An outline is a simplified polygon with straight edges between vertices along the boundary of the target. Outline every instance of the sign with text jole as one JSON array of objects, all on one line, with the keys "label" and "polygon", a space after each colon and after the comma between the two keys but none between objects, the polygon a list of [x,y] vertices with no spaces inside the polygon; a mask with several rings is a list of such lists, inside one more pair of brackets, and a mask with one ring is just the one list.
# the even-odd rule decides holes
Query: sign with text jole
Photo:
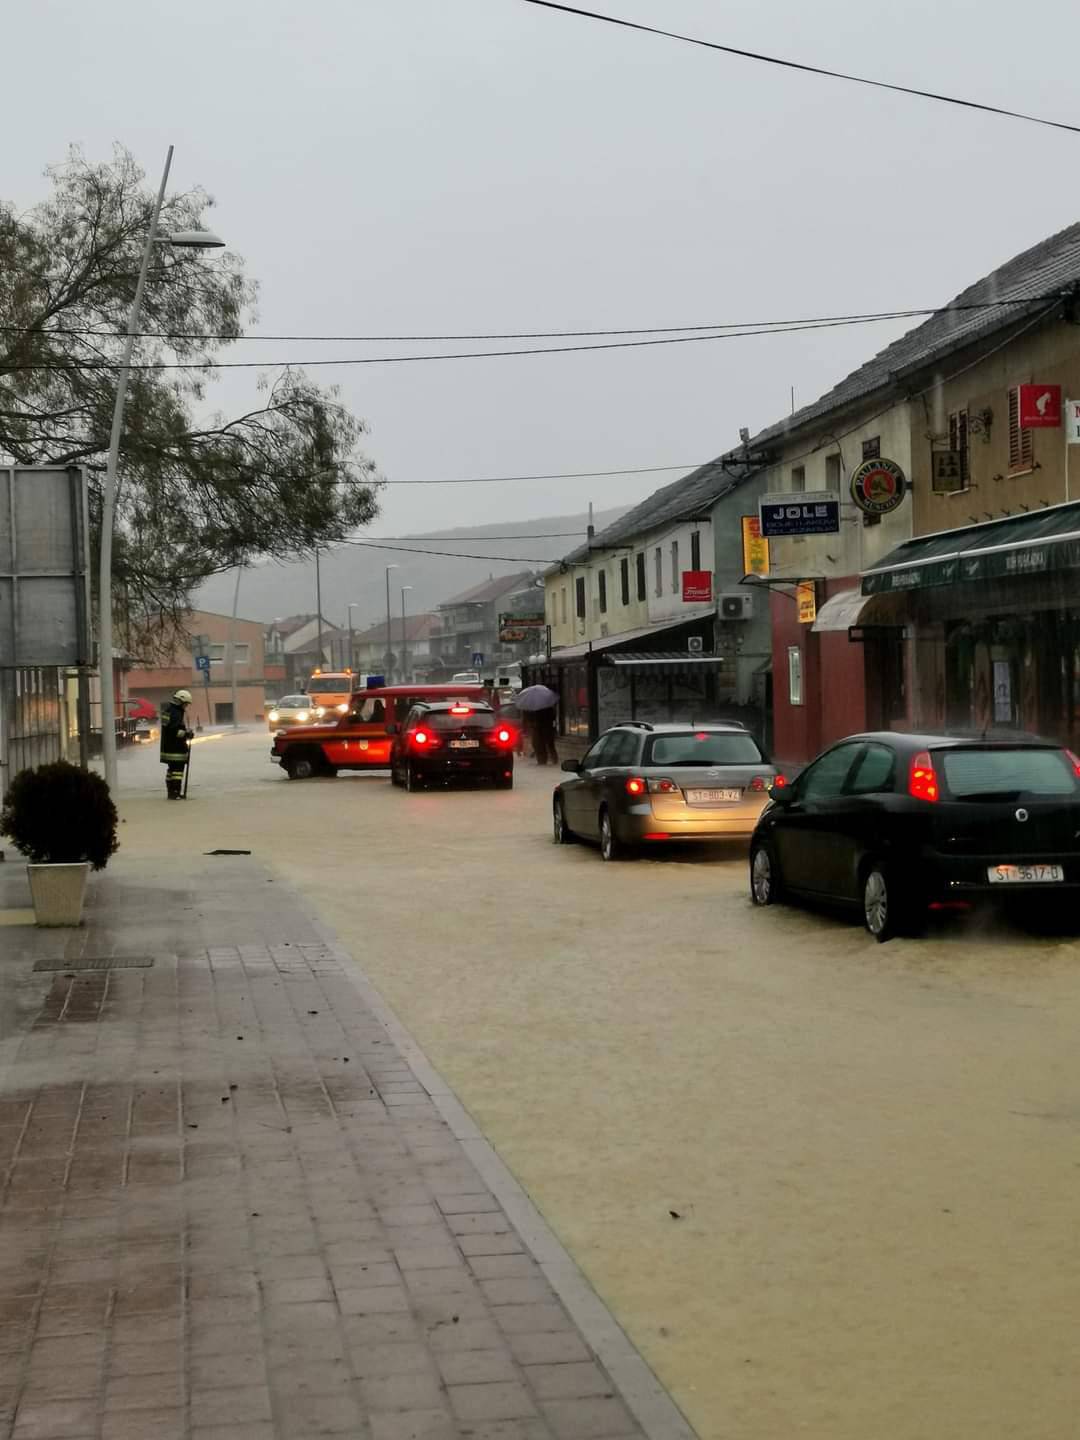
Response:
[{"label": "sign with text jole", "polygon": [[840,533],[840,498],[836,491],[818,491],[814,492],[783,492],[763,495],[759,501],[759,516],[762,536],[766,539]]},{"label": "sign with text jole", "polygon": [[1048,428],[1059,428],[1062,422],[1062,397],[1061,386],[1056,384],[1020,384],[1018,388],[1018,422],[1021,429]]},{"label": "sign with text jole", "polygon": [[699,570],[687,570],[682,573],[682,599],[684,603],[710,603],[712,599],[712,587],[713,575],[711,571]]},{"label": "sign with text jole", "polygon": [[1064,420],[1067,444],[1080,444],[1080,400],[1067,399],[1064,403]]},{"label": "sign with text jole", "polygon": [[769,543],[762,534],[760,517],[742,516],[743,568],[744,575],[768,576],[770,566]]}]

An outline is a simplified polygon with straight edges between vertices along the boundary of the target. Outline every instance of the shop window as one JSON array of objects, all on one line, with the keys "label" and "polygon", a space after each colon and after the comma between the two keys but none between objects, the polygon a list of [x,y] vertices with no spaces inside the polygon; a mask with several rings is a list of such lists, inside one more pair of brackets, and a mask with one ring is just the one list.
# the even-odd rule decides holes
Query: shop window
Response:
[{"label": "shop window", "polygon": [[647,596],[646,557],[643,551],[636,556],[636,568],[637,600],[645,603]]},{"label": "shop window", "polygon": [[829,454],[825,461],[826,479],[825,484],[827,489],[839,493],[841,486],[842,462],[839,454],[833,455]]},{"label": "shop window", "polygon": [[793,706],[801,706],[803,702],[802,661],[801,649],[797,646],[789,646],[788,651],[788,695],[789,703]]},{"label": "shop window", "polygon": [[968,431],[968,415],[966,409],[952,412],[948,416],[949,431],[949,449],[959,455],[960,481],[958,488],[950,493],[960,493],[968,489],[970,485]]},{"label": "shop window", "polygon": [[607,575],[606,568],[601,568],[598,573],[598,607],[601,614],[607,614]]},{"label": "shop window", "polygon": [[655,550],[654,558],[655,566],[655,595],[659,598],[663,593],[663,557],[662,548],[658,546]]},{"label": "shop window", "polygon": [[694,571],[700,571],[701,567],[701,539],[699,531],[694,531],[691,535],[691,555],[690,568]]},{"label": "shop window", "polygon": [[1012,387],[1009,392],[1008,414],[1009,418],[1009,474],[1019,474],[1033,469],[1033,436],[1030,430],[1021,429],[1019,423],[1019,387]]},{"label": "shop window", "polygon": [[673,594],[678,594],[680,589],[679,554],[679,542],[676,540],[671,542],[671,589]]},{"label": "shop window", "polygon": [[629,605],[630,601],[630,585],[629,562],[629,558],[623,558],[620,562],[620,588],[621,604],[625,607]]},{"label": "shop window", "polygon": [[586,617],[586,581],[584,576],[577,578],[575,582],[576,615],[578,619],[584,621]]},{"label": "shop window", "polygon": [[805,467],[801,465],[793,467],[791,473],[791,484],[790,488],[792,492],[805,492],[806,488],[806,482]]}]

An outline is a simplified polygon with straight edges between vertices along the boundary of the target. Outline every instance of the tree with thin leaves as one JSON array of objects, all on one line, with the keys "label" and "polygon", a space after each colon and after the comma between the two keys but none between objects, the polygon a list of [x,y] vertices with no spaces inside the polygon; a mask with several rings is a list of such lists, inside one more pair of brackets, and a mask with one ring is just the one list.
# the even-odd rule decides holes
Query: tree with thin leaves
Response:
[{"label": "tree with thin leaves", "polygon": [[[234,418],[212,413],[206,399],[217,356],[253,317],[257,288],[236,255],[171,249],[163,244],[151,259],[134,362],[130,379],[120,455],[114,569],[114,605],[123,642],[143,655],[170,649],[196,586],[213,574],[260,556],[289,560],[345,538],[377,514],[375,467],[358,449],[364,425],[339,403],[335,391],[315,385],[301,370],[284,369],[260,379],[256,402]],[[109,163],[94,165],[73,148],[64,164],[48,170],[51,197],[21,214],[0,202],[0,458],[4,463],[82,465],[89,470],[95,554],[106,455],[125,327],[154,203],[141,169],[127,151],[117,146]],[[166,196],[158,232],[204,229],[211,198],[200,189]],[[194,364],[194,370],[158,368],[172,362]]]}]

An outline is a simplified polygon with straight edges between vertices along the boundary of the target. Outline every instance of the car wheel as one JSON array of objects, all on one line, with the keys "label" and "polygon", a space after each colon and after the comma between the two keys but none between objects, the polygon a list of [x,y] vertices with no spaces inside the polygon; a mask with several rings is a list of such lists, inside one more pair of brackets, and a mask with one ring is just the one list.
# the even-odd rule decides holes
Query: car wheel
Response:
[{"label": "car wheel", "polygon": [[553,803],[553,842],[558,845],[572,844],[576,837],[567,825],[563,800],[557,796]]},{"label": "car wheel", "polygon": [[600,849],[602,859],[609,862],[624,859],[627,853],[626,848],[616,835],[610,812],[606,808],[601,811],[599,819]]},{"label": "car wheel", "polygon": [[286,760],[285,767],[290,779],[295,780],[304,780],[312,778],[315,773],[315,763],[311,756],[302,754],[290,757]]},{"label": "car wheel", "polygon": [[410,763],[405,770],[405,776],[404,787],[408,793],[413,793],[419,791],[422,787],[422,782],[414,768]]},{"label": "car wheel", "polygon": [[877,862],[872,862],[865,871],[862,884],[862,905],[865,928],[880,943],[884,943],[900,932],[897,921],[897,906],[900,898],[885,868]]},{"label": "car wheel", "polygon": [[762,842],[753,847],[750,858],[750,879],[751,899],[755,905],[763,907],[778,903],[782,897],[778,871],[771,847],[766,843]]}]

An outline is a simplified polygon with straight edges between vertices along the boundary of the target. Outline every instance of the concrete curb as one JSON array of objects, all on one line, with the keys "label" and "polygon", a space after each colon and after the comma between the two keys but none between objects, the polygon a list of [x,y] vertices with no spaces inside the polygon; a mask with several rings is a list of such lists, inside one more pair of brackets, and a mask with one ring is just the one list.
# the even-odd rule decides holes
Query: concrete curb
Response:
[{"label": "concrete curb", "polygon": [[545,1276],[588,1343],[618,1387],[622,1398],[649,1440],[699,1440],[695,1431],[523,1189],[416,1041],[352,955],[284,877],[280,877],[325,943],[347,963],[344,970],[391,1038],[515,1228],[528,1245]]}]

